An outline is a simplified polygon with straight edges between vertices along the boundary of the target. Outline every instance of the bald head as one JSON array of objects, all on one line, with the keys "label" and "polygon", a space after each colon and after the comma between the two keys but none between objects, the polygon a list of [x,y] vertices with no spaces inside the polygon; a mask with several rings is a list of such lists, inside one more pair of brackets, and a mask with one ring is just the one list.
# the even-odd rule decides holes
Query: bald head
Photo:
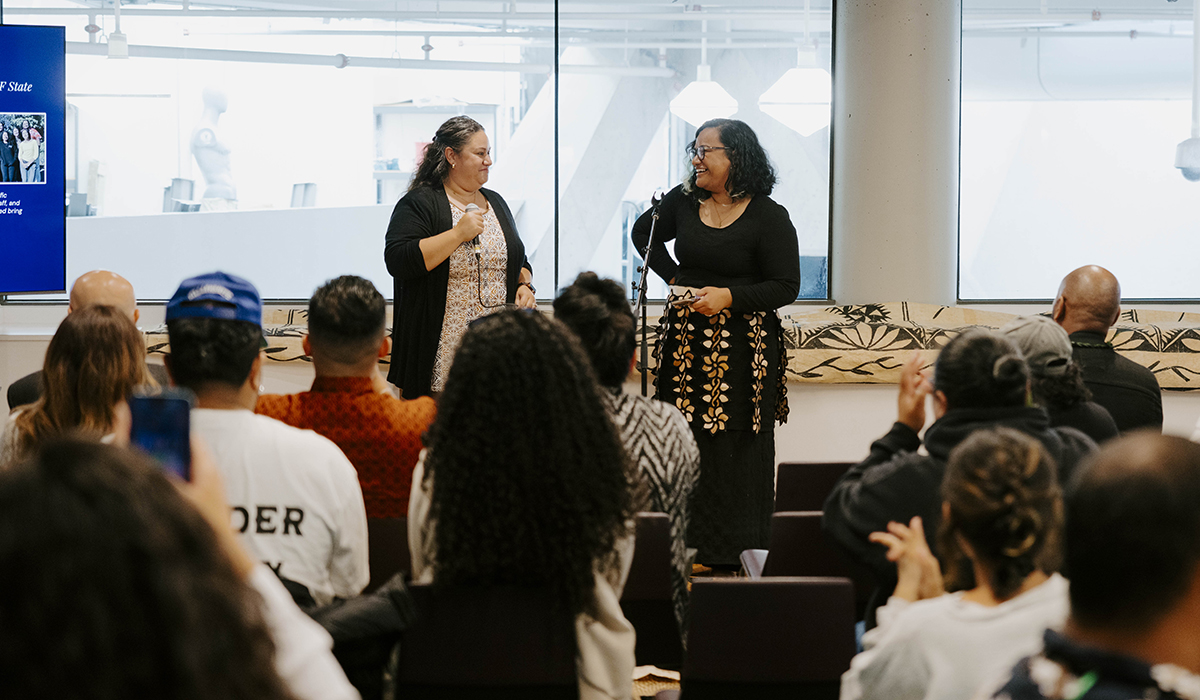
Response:
[{"label": "bald head", "polygon": [[1069,334],[1082,330],[1106,333],[1119,317],[1121,293],[1118,280],[1110,271],[1095,265],[1089,265],[1074,270],[1063,279],[1053,308],[1053,317]]},{"label": "bald head", "polygon": [[103,270],[95,270],[83,274],[75,281],[70,293],[69,311],[75,311],[92,306],[111,306],[123,312],[136,323],[140,314],[136,307],[136,299],[133,287],[126,279],[115,273]]}]

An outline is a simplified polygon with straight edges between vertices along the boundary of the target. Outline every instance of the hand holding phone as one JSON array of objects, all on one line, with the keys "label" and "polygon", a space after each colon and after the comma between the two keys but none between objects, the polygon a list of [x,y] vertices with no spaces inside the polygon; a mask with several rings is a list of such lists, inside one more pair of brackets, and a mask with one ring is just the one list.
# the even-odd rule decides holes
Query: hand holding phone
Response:
[{"label": "hand holding phone", "polygon": [[166,388],[154,393],[137,393],[129,401],[131,419],[130,444],[149,454],[166,470],[184,481],[191,481],[192,456],[190,438],[190,411],[194,402],[194,395],[189,391],[176,388]]},{"label": "hand holding phone", "polygon": [[673,306],[677,307],[690,306],[703,297],[697,296],[692,296],[690,297],[686,297],[673,300],[669,303]]}]

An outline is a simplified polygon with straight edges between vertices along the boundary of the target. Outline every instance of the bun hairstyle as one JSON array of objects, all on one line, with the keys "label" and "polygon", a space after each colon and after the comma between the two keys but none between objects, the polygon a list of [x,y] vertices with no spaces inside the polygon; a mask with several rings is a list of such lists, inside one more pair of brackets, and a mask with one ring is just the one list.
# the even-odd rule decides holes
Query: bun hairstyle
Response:
[{"label": "bun hairstyle", "polygon": [[629,372],[629,364],[636,347],[636,321],[622,286],[615,281],[601,278],[593,272],[584,272],[577,277],[573,284],[563,290],[553,304],[555,317],[577,335],[590,359],[600,384],[607,387],[620,387]]},{"label": "bun hairstyle", "polygon": [[947,566],[947,590],[961,590],[974,586],[974,571],[960,544],[960,538],[968,543],[974,556],[990,574],[989,584],[998,600],[1008,600],[1018,591],[1027,577],[1036,570],[1052,572],[1058,569],[1063,510],[1054,461],[1036,440],[1008,427],[976,431],[951,453],[942,486],[942,497],[949,510],[938,532],[939,547]]},{"label": "bun hairstyle", "polygon": [[456,152],[460,152],[475,133],[484,130],[482,124],[467,116],[461,115],[450,118],[438,128],[431,143],[426,146],[421,160],[408,188],[410,192],[424,186],[440,187],[450,172],[451,166],[445,156],[445,148],[450,147]]},{"label": "bun hairstyle", "polygon": [[944,393],[950,408],[977,408],[1019,406],[1027,404],[1029,369],[1020,351],[1012,341],[990,330],[982,328],[971,328],[952,339],[940,353],[935,366],[934,384],[936,389]]}]

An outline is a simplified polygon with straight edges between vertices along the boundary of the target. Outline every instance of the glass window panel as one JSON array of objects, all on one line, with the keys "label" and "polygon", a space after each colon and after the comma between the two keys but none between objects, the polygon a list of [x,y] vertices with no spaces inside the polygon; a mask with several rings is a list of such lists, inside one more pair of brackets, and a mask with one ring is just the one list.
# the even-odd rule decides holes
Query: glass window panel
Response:
[{"label": "glass window panel", "polygon": [[1053,298],[1063,274],[1083,264],[1101,264],[1118,275],[1126,298],[1163,299],[1200,297],[1195,281],[1195,260],[1200,254],[1200,183],[1186,181],[1174,164],[1176,146],[1190,136],[1192,85],[1192,2],[1146,3],[1059,0],[1048,5],[1037,0],[965,0],[963,12],[960,262],[959,296],[965,300],[1020,300]]},{"label": "glass window panel", "polygon": [[[828,103],[816,108],[819,124],[802,126],[807,135],[769,115],[759,101],[790,69],[809,64],[830,71],[831,2],[811,2],[806,40],[804,3],[778,0],[755,4],[752,10],[733,0],[683,7],[667,3],[647,3],[631,7],[562,0],[560,17],[561,59],[560,185],[561,207],[557,286],[567,285],[580,271],[591,270],[629,285],[638,278],[640,259],[629,242],[629,230],[657,188],[667,192],[690,173],[686,145],[693,140],[696,127],[670,111],[672,99],[697,78],[703,55],[712,77],[738,104],[730,117],[744,121],[755,130],[778,171],[778,183],[771,197],[787,208],[798,231],[802,260],[802,298],[827,298],[829,150]],[[540,248],[536,264],[540,278],[550,271],[554,260]],[[664,298],[666,289],[663,280],[650,275],[649,297]],[[567,66],[603,66],[605,72],[571,75]],[[788,108],[799,91],[788,84],[782,89]],[[795,125],[795,114],[784,114]]]}]

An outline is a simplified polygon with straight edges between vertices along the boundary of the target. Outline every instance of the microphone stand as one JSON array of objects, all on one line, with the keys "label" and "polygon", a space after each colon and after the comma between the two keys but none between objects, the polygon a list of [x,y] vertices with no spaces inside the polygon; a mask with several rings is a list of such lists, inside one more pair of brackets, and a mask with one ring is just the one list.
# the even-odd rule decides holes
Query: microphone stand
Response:
[{"label": "microphone stand", "polygon": [[648,389],[648,345],[647,336],[648,328],[646,302],[647,292],[647,281],[649,270],[649,255],[653,245],[656,226],[659,216],[659,208],[662,198],[661,193],[657,190],[651,198],[652,212],[650,232],[645,250],[641,251],[643,263],[637,269],[640,274],[640,282],[634,283],[633,288],[637,295],[637,300],[635,310],[635,319],[640,316],[641,324],[640,354],[641,364],[641,379],[642,393],[644,397],[649,396]]}]

